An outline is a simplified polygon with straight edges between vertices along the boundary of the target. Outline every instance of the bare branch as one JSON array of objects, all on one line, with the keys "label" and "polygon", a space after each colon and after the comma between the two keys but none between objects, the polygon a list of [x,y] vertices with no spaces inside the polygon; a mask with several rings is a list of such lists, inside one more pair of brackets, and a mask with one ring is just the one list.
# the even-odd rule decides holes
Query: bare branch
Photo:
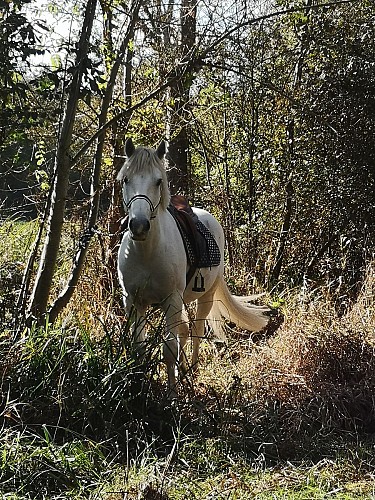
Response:
[{"label": "bare branch", "polygon": [[123,117],[129,116],[144,105],[150,100],[156,97],[166,89],[182,78],[185,73],[193,70],[197,71],[204,65],[203,60],[216,49],[218,45],[228,38],[235,32],[245,27],[259,23],[266,20],[297,12],[303,12],[309,9],[316,10],[333,7],[344,4],[352,4],[358,2],[358,0],[338,0],[336,1],[319,4],[308,7],[304,7],[285,9],[244,21],[238,24],[225,32],[203,51],[200,51],[197,44],[181,61],[178,67],[167,75],[164,82],[153,90],[137,103],[117,114],[107,122],[101,126],[97,132],[89,138],[77,153],[71,159],[72,165],[76,164],[98,137],[107,129],[112,126]]}]

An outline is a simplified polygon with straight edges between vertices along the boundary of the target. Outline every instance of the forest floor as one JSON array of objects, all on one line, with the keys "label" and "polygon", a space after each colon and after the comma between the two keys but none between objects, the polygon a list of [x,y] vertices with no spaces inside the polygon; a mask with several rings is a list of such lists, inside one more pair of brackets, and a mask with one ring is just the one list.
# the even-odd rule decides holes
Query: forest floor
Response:
[{"label": "forest floor", "polygon": [[256,336],[228,327],[227,343],[208,338],[202,342],[199,371],[180,382],[178,400],[170,401],[166,396],[165,368],[161,362],[161,322],[155,314],[149,317],[149,342],[144,359],[139,359],[132,349],[128,327],[104,298],[97,279],[98,270],[87,272],[68,311],[55,325],[27,327],[15,337],[9,325],[13,292],[8,278],[20,264],[24,251],[0,239],[5,247],[1,249],[3,327],[0,333],[1,413],[0,456],[0,499],[23,499],[183,500],[244,499],[375,499],[375,345],[374,270],[371,265],[357,301],[340,318],[323,288],[310,292],[295,290],[287,293],[277,302],[284,321],[275,329]]}]

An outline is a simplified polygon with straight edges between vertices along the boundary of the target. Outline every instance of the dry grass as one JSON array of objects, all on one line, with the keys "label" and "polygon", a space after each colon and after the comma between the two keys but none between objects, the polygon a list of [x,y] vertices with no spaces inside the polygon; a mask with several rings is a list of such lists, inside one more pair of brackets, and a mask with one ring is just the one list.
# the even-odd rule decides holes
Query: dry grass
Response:
[{"label": "dry grass", "polygon": [[[305,434],[330,432],[334,429],[351,432],[371,432],[375,430],[374,398],[375,390],[375,309],[374,305],[375,285],[375,266],[371,265],[357,301],[344,317],[339,317],[329,298],[321,291],[312,293],[290,292],[282,309],[285,321],[270,338],[260,337],[255,340],[244,332],[233,331],[229,332],[227,345],[207,339],[202,342],[199,375],[185,380],[180,388],[180,398],[186,417],[196,422],[196,407],[203,408],[206,414],[220,412],[232,415],[231,420],[238,423],[232,426],[242,433],[246,418],[257,420],[261,423],[277,414],[278,430],[290,440]],[[117,331],[122,318],[115,314],[121,311],[118,295],[104,291],[99,277],[109,273],[98,257],[98,252],[93,250],[90,257],[90,269],[94,268],[97,279],[92,282],[89,275],[83,277],[71,308],[71,315],[80,318],[88,331],[100,334],[104,323],[109,331],[114,324]],[[153,321],[158,324],[157,316]]]},{"label": "dry grass", "polygon": [[[28,331],[17,345],[9,347],[4,331],[1,346],[2,393],[3,439],[3,473],[15,488],[56,489],[69,477],[77,492],[84,488],[86,475],[98,491],[132,491],[128,498],[186,498],[186,490],[192,498],[224,498],[259,498],[326,498],[308,494],[310,487],[327,492],[340,488],[350,496],[350,488],[372,495],[375,464],[372,456],[375,427],[375,306],[375,268],[370,265],[360,296],[345,316],[339,317],[329,297],[320,290],[313,293],[289,292],[281,309],[286,321],[270,336],[255,337],[238,330],[228,331],[227,345],[207,338],[202,342],[199,373],[188,377],[179,386],[179,400],[172,403],[166,399],[164,368],[160,360],[161,329],[159,316],[150,316],[150,341],[147,362],[142,362],[132,353],[117,289],[108,287],[110,270],[102,261],[99,245],[92,245],[86,269],[69,308],[54,329]],[[35,448],[44,471],[40,483],[25,483],[26,473],[36,477],[32,457]],[[50,466],[50,450],[62,456],[58,482]],[[103,470],[90,469],[92,450],[87,448],[86,442],[95,444],[95,459]],[[306,490],[305,496],[284,496],[298,488]],[[17,457],[6,454],[17,445]],[[17,433],[21,427],[23,431],[22,440]],[[70,464],[77,466],[72,473]],[[110,478],[108,471],[116,471]]]},{"label": "dry grass", "polygon": [[199,375],[195,383],[197,397],[207,405],[206,410],[215,412],[215,408],[221,408],[221,424],[229,434],[242,436],[253,433],[264,434],[260,428],[268,429],[265,434],[270,435],[277,455],[289,459],[300,454],[309,454],[309,445],[312,451],[328,441],[327,436],[340,435],[352,436],[365,435],[375,432],[375,341],[374,337],[375,325],[373,298],[375,275],[371,266],[357,302],[346,315],[340,318],[331,304],[322,298],[294,296],[287,301],[285,308],[285,321],[272,337],[256,342],[240,333],[225,346],[217,348],[207,341],[203,345]]}]

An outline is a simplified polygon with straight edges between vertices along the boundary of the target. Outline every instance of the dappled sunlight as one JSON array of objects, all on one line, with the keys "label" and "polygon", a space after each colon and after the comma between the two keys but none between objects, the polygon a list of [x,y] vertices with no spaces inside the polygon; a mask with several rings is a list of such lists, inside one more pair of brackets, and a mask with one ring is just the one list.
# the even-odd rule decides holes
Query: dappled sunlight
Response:
[{"label": "dappled sunlight", "polygon": [[375,141],[375,2],[367,0],[312,1],[268,0],[209,1],[53,2],[4,0],[0,14],[0,497],[6,499],[174,500],[375,499]]}]

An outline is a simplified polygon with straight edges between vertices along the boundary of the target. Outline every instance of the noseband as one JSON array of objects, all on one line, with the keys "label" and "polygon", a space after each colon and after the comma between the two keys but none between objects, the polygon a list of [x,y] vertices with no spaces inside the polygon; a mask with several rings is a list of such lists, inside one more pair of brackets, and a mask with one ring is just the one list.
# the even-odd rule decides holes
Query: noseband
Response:
[{"label": "noseband", "polygon": [[[158,202],[154,207],[154,205],[151,200],[147,195],[141,194],[137,194],[132,197],[126,204],[127,209],[130,210],[130,208],[133,202],[140,199],[144,200],[149,204],[151,212],[153,214],[161,203],[161,195]],[[151,219],[155,218],[157,216],[152,214]]]}]

